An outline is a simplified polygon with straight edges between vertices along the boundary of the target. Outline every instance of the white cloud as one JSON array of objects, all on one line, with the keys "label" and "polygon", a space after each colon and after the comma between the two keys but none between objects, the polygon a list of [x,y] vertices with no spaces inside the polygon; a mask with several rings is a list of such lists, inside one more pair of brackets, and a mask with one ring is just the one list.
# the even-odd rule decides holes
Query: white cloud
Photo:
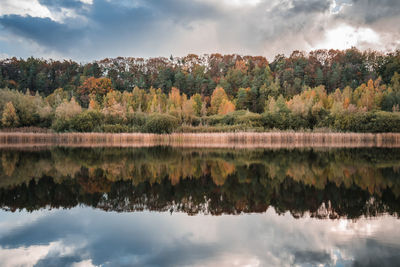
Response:
[{"label": "white cloud", "polygon": [[85,4],[92,5],[93,4],[93,0],[80,0],[81,2]]},{"label": "white cloud", "polygon": [[363,49],[380,46],[381,42],[379,34],[372,29],[363,27],[357,28],[347,25],[340,25],[340,26],[326,31],[322,40],[313,47],[313,49],[346,49],[355,46],[361,49]]},{"label": "white cloud", "polygon": [[93,266],[92,260],[85,260],[80,262],[74,263],[70,266],[72,267],[88,267],[95,266],[94,264]]},{"label": "white cloud", "polygon": [[51,12],[49,10],[46,6],[41,5],[38,1],[39,0],[2,0],[1,4],[0,5],[0,16],[5,15],[16,15],[38,17],[44,18],[49,17],[47,18],[52,18]]}]

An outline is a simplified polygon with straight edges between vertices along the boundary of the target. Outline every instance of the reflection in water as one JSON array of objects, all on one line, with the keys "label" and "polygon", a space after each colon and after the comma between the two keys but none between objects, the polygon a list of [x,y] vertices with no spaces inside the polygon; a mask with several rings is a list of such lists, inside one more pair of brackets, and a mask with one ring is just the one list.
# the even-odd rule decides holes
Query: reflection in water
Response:
[{"label": "reflection in water", "polygon": [[[0,265],[68,266],[72,264],[114,266],[118,265],[159,266],[193,265],[210,266],[239,266],[322,265],[396,266],[400,259],[400,222],[398,218],[400,207],[400,152],[395,149],[344,149],[322,150],[313,149],[287,150],[180,149],[168,147],[138,148],[58,148],[48,149],[0,150],[0,220]],[[201,214],[221,215],[206,216]]]},{"label": "reflection in water", "polygon": [[357,218],[361,216],[375,216],[383,213],[398,214],[400,206],[400,153],[395,149],[390,149],[284,150],[179,149],[168,147],[156,147],[154,148],[112,148],[104,149],[54,148],[50,150],[29,151],[1,150],[2,167],[0,171],[0,205],[5,209],[15,210],[25,208],[29,211],[45,207],[74,207],[80,203],[105,210],[125,211],[146,210],[169,211],[183,211],[190,214],[202,213],[219,214],[237,214],[243,212],[264,212],[272,205],[280,214],[289,211],[296,217],[301,217],[306,211],[319,218]]},{"label": "reflection in water", "polygon": [[81,263],[108,266],[180,266],[184,265],[209,266],[287,266],[296,264],[306,266],[321,264],[343,266],[349,265],[364,266],[395,266],[400,260],[399,229],[400,221],[392,217],[385,216],[377,220],[361,218],[357,221],[337,220],[320,220],[307,217],[296,219],[289,215],[278,215],[271,209],[262,214],[234,216],[229,215],[217,216],[188,216],[182,212],[174,214],[145,212],[127,213],[104,212],[87,208],[75,208],[70,210],[36,211],[32,213],[1,213],[0,261],[5,265],[28,263],[35,263],[39,266],[69,266],[73,263]]}]

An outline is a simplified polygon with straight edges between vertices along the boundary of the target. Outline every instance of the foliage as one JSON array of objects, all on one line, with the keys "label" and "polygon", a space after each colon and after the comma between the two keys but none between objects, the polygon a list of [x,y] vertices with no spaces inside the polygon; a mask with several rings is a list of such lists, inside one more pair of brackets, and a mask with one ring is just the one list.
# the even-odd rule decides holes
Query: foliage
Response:
[{"label": "foliage", "polygon": [[103,127],[102,128],[103,132],[110,133],[115,133],[130,132],[130,128],[126,125],[116,124],[105,124],[101,126]]},{"label": "foliage", "polygon": [[93,110],[87,110],[73,117],[71,121],[69,126],[71,131],[84,132],[92,132],[96,130],[99,130],[100,125],[102,125],[104,120],[104,116],[101,112]]},{"label": "foliage", "polygon": [[178,120],[174,117],[170,115],[164,114],[151,114],[148,118],[144,127],[145,131],[150,133],[165,134],[171,133],[178,125]]},{"label": "foliage", "polygon": [[8,127],[14,127],[18,126],[19,122],[19,119],[17,115],[14,107],[12,103],[13,102],[7,102],[4,108],[1,121],[3,126]]},{"label": "foliage", "polygon": [[[373,51],[362,51],[353,48],[345,50],[319,50],[306,53],[295,51],[288,57],[279,54],[271,63],[263,57],[215,54],[202,56],[190,55],[180,58],[155,58],[149,59],[127,58],[107,59],[82,65],[71,61],[63,62],[30,58],[25,60],[16,58],[0,60],[0,95],[0,114],[3,115],[6,104],[10,102],[14,107],[19,127],[50,127],[59,131],[102,131],[102,125],[125,125],[129,131],[144,131],[151,114],[170,115],[176,118],[177,123],[185,126],[194,125],[243,125],[268,129],[312,129],[316,127],[325,127],[339,131],[397,131],[396,118],[400,108],[400,51],[384,54]],[[96,127],[90,124],[90,116],[97,113],[86,113],[87,110],[101,112],[101,119],[95,118]],[[235,109],[248,113],[235,113]]]}]

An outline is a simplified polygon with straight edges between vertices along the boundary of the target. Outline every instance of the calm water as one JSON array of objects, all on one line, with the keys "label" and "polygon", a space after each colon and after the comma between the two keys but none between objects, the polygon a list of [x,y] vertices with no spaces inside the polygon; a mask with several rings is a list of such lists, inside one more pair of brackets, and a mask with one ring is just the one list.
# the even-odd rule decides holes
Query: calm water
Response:
[{"label": "calm water", "polygon": [[400,266],[400,149],[327,149],[275,150],[259,149],[245,150],[223,149],[180,149],[168,147],[138,148],[55,148],[45,149],[0,149],[0,266],[7,266],[133,266],[245,266]]}]

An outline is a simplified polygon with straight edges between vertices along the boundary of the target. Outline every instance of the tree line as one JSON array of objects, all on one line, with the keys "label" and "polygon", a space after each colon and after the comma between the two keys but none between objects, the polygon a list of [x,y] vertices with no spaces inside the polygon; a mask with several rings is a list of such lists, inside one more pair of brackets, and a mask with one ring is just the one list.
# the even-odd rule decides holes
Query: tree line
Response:
[{"label": "tree line", "polygon": [[60,131],[143,132],[167,133],[173,131],[232,131],[252,129],[262,131],[272,129],[288,130],[327,128],[340,131],[373,132],[400,132],[400,50],[392,53],[382,53],[374,51],[361,52],[355,48],[344,50],[318,50],[307,53],[295,51],[288,57],[279,54],[271,63],[264,57],[213,54],[200,56],[191,54],[185,57],[155,58],[116,58],[81,64],[71,61],[58,61],[29,58],[25,60],[13,58],[0,61],[0,96],[1,127],[5,128],[35,126],[50,128]]}]

